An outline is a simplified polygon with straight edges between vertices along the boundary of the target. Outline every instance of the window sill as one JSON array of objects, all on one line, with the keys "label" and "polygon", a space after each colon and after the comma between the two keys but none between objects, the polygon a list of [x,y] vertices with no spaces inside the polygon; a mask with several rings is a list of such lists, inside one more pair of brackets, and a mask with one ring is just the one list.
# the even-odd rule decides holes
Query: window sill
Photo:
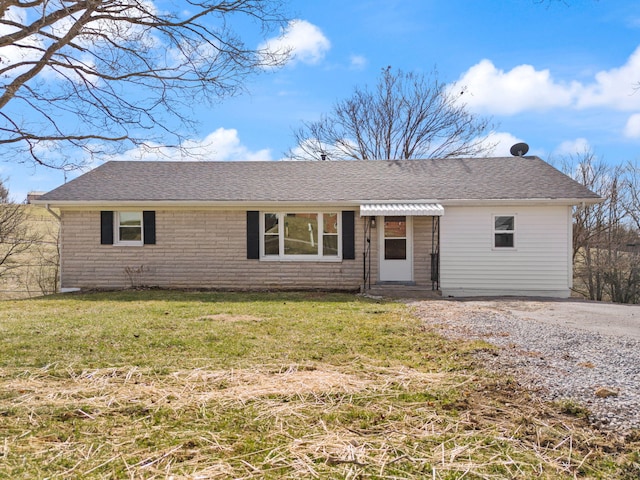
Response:
[{"label": "window sill", "polygon": [[272,262],[294,262],[307,263],[311,262],[320,263],[340,263],[343,259],[340,257],[306,257],[308,258],[297,256],[299,257],[290,257],[268,256],[262,256],[259,261]]},{"label": "window sill", "polygon": [[119,243],[114,243],[113,246],[118,247],[142,247],[145,245],[141,242],[117,242]]}]

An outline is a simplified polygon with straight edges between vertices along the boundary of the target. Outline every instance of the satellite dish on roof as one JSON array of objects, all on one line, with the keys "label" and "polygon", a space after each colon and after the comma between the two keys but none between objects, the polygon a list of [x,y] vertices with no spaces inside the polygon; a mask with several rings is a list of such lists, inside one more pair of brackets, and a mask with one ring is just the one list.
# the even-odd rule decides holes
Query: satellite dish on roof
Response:
[{"label": "satellite dish on roof", "polygon": [[527,153],[529,149],[529,148],[528,144],[527,144],[523,142],[515,144],[510,148],[510,153],[514,156],[521,157]]}]

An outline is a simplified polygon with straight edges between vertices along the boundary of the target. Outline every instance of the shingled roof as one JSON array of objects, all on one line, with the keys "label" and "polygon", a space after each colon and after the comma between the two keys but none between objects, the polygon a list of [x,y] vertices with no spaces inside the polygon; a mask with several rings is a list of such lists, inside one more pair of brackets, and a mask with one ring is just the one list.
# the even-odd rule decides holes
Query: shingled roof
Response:
[{"label": "shingled roof", "polygon": [[236,202],[240,203],[257,202],[346,202],[438,201],[495,200],[530,200],[597,201],[598,196],[537,157],[505,157],[501,158],[465,158],[455,159],[347,161],[212,162],[118,161],[109,162],[43,195],[37,203],[62,204],[132,202]]}]

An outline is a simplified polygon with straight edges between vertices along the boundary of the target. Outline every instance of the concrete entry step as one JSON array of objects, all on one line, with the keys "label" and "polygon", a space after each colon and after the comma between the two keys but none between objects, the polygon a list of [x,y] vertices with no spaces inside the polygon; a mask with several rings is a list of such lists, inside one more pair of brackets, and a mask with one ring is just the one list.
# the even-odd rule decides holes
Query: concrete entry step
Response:
[{"label": "concrete entry step", "polygon": [[362,293],[375,296],[379,296],[393,298],[441,298],[441,292],[437,290],[432,290],[430,286],[418,285],[412,284],[414,285],[392,284],[387,283],[385,284],[379,284],[371,285],[370,289],[363,288]]}]

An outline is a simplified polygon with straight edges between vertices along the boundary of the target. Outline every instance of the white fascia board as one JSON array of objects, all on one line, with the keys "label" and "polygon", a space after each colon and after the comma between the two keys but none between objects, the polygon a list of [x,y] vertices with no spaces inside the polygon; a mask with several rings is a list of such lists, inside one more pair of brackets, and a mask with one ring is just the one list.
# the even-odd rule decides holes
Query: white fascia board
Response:
[{"label": "white fascia board", "polygon": [[350,208],[357,209],[361,203],[352,201],[314,202],[271,201],[267,202],[255,201],[245,201],[241,202],[233,201],[95,201],[48,201],[44,200],[31,203],[53,208],[64,209],[71,209],[94,210],[98,208],[105,209],[130,208],[145,209],[158,209],[162,208],[173,209],[203,209],[245,210],[250,209],[255,210],[293,208],[319,209],[334,208]]},{"label": "white fascia board", "polygon": [[254,200],[248,201],[169,201],[137,200],[111,201],[91,200],[87,201],[67,200],[33,200],[31,204],[54,208],[82,209],[111,208],[145,208],[149,209],[168,208],[197,208],[236,209],[240,210],[255,209],[310,208],[316,209],[329,208],[350,208],[359,209],[360,205],[406,203],[419,204],[439,204],[444,207],[451,206],[525,205],[590,205],[602,202],[604,198],[542,198],[514,199],[506,198],[504,199],[417,199],[413,200],[401,199],[377,199],[333,201],[265,201]]},{"label": "white fascia board", "polygon": [[475,200],[457,199],[443,200],[439,203],[445,207],[450,206],[488,206],[497,205],[495,206],[506,205],[522,206],[533,205],[565,205],[570,206],[583,205],[590,205],[600,203],[605,200],[601,198],[534,198],[532,199],[489,199]]},{"label": "white fascia board", "polygon": [[365,205],[380,204],[438,204],[444,207],[449,206],[463,206],[522,205],[579,205],[583,204],[588,205],[600,203],[605,200],[602,198],[522,198],[517,199],[513,198],[506,198],[502,199],[416,199],[412,200],[402,199],[363,200],[359,202],[348,202],[351,204]]}]

